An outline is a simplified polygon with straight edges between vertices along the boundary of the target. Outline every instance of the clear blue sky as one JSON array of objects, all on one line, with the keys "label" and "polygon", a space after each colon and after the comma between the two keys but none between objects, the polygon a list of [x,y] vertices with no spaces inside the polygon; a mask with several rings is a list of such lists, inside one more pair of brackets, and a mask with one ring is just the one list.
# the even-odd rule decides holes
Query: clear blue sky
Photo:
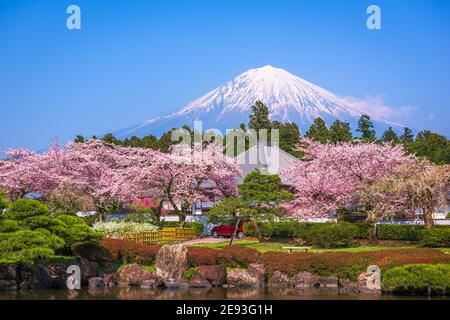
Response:
[{"label": "clear blue sky", "polygon": [[[424,0],[344,0],[340,1],[198,0],[184,1],[92,0],[0,0],[0,149],[16,147],[43,148],[55,137],[65,141],[79,133],[89,136],[117,130],[178,108],[248,69],[269,64],[282,68],[338,94],[363,98],[367,96],[382,96],[386,104],[395,108],[405,107],[409,111],[395,116],[412,127],[425,128],[450,136],[450,1]],[[377,3],[382,9],[382,31],[369,31],[366,27],[366,7]],[[82,30],[70,32],[66,27],[66,7],[71,4],[80,5],[82,13]]]}]

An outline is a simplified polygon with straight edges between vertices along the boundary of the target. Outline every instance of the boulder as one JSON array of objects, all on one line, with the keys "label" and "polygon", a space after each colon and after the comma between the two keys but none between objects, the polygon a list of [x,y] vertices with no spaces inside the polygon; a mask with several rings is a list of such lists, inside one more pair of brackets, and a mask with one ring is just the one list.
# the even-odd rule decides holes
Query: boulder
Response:
[{"label": "boulder", "polygon": [[180,281],[188,268],[187,249],[186,245],[180,244],[174,245],[166,245],[161,247],[156,256],[155,264],[156,270],[156,275],[161,278],[166,279],[174,279]]},{"label": "boulder", "polygon": [[301,272],[295,276],[292,280],[293,286],[297,288],[313,288],[318,285],[318,280],[316,276],[313,274],[309,272]]},{"label": "boulder", "polygon": [[286,288],[290,286],[290,281],[287,275],[280,271],[277,270],[273,272],[273,273],[269,279],[268,283],[268,287],[275,288]]},{"label": "boulder", "polygon": [[118,272],[118,283],[123,286],[140,286],[147,280],[159,281],[157,276],[151,272],[146,270],[137,264],[132,264],[126,266]]},{"label": "boulder", "polygon": [[266,277],[266,271],[265,266],[261,263],[253,263],[248,266],[247,270],[250,275],[258,279],[261,283],[265,283]]},{"label": "boulder", "polygon": [[103,275],[103,277],[104,287],[109,288],[114,288],[117,282],[117,274],[115,273],[107,273]]},{"label": "boulder", "polygon": [[97,276],[99,271],[99,264],[96,262],[91,261],[87,259],[81,257],[79,258],[78,259],[78,264],[81,270],[82,283],[86,283],[87,282],[89,278]]},{"label": "boulder", "polygon": [[317,281],[320,285],[320,288],[338,288],[338,282],[339,282],[337,277],[319,277],[318,276]]},{"label": "boulder", "polygon": [[0,265],[0,280],[17,280],[18,273],[18,269],[17,265],[13,264],[9,264],[11,265]]},{"label": "boulder", "polygon": [[12,291],[16,291],[18,289],[17,282],[14,280],[0,280],[0,292]]},{"label": "boulder", "polygon": [[234,269],[227,273],[227,284],[232,286],[241,287],[250,287],[254,288],[259,287],[262,285],[261,281],[259,280],[255,277],[251,275],[250,274],[247,270],[243,269]]},{"label": "boulder", "polygon": [[222,265],[201,265],[196,268],[201,276],[207,280],[214,286],[221,286],[225,283],[227,275],[226,267]]},{"label": "boulder", "polygon": [[89,289],[97,289],[104,288],[104,282],[103,278],[97,277],[92,277],[88,279],[88,285]]},{"label": "boulder", "polygon": [[360,292],[360,288],[358,282],[345,278],[339,278],[338,288],[343,291],[348,291],[358,293]]},{"label": "boulder", "polygon": [[195,275],[190,278],[188,282],[190,288],[210,288],[212,287],[211,283],[202,276],[200,275]]},{"label": "boulder", "polygon": [[53,280],[49,273],[47,267],[39,265],[34,267],[24,266],[20,266],[20,276],[21,282],[19,285],[20,289],[46,289],[51,288],[53,284]]},{"label": "boulder", "polygon": [[67,269],[69,265],[76,264],[76,262],[71,262],[73,263],[55,263],[47,265],[47,270],[49,274],[52,279],[52,288],[59,289],[67,289],[67,281],[69,274],[67,273]]},{"label": "boulder", "polygon": [[181,281],[177,281],[177,280],[172,279],[168,281],[165,281],[164,284],[167,289],[173,289],[178,290],[182,289],[186,289],[190,286],[188,284]]},{"label": "boulder", "polygon": [[152,278],[147,280],[144,280],[141,285],[141,288],[146,289],[155,289],[159,287],[162,283],[159,278],[157,278],[156,276]]},{"label": "boulder", "polygon": [[377,291],[381,290],[381,286],[380,282],[379,275],[375,274],[371,272],[362,272],[358,277],[358,285],[360,289],[367,291]]}]

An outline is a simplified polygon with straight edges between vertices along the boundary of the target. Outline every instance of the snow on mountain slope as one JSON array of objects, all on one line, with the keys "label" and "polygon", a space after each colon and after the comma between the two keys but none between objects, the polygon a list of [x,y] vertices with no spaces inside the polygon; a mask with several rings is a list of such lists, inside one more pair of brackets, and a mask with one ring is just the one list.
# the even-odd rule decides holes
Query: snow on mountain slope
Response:
[{"label": "snow on mountain slope", "polygon": [[223,131],[227,129],[238,128],[240,123],[247,123],[251,111],[251,107],[257,100],[261,100],[269,107],[271,119],[283,122],[295,122],[305,131],[314,119],[320,116],[329,123],[335,119],[345,120],[354,125],[361,114],[368,114],[376,123],[380,123],[383,127],[389,125],[399,127],[400,125],[378,116],[367,110],[363,110],[358,103],[354,103],[343,97],[338,96],[318,86],[300,78],[284,70],[270,66],[265,66],[260,68],[248,70],[223,86],[215,89],[195,100],[179,110],[168,115],[148,120],[141,124],[116,132],[118,137],[143,136],[149,134],[154,134],[158,135],[172,128],[186,125],[193,126],[194,121],[203,120],[203,130],[216,128]]}]

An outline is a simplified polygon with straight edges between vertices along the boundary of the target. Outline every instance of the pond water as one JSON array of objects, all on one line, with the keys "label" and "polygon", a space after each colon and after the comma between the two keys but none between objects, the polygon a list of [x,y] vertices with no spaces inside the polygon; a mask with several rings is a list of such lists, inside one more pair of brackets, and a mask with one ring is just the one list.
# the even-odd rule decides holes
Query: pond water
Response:
[{"label": "pond water", "polygon": [[0,300],[425,300],[429,299],[438,300],[450,300],[450,297],[403,296],[385,295],[369,293],[367,294],[343,293],[336,290],[313,290],[291,289],[262,289],[224,288],[202,289],[170,290],[166,289],[157,290],[134,288],[120,288],[96,290],[91,290],[85,289],[77,291],[59,290],[33,290],[13,292],[0,292]]}]

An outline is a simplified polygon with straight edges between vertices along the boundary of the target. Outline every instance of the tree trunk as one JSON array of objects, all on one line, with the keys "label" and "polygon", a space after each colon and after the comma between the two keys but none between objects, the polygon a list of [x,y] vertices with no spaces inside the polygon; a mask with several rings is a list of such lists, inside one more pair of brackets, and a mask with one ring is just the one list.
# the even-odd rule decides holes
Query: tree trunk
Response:
[{"label": "tree trunk", "polygon": [[259,241],[260,242],[262,243],[263,242],[263,238],[261,234],[260,230],[257,224],[256,219],[252,218],[254,219],[251,219],[251,221],[256,233],[256,235]]},{"label": "tree trunk", "polygon": [[372,243],[373,244],[378,242],[377,235],[377,222],[373,222],[371,223],[370,238],[370,243]]},{"label": "tree trunk", "polygon": [[165,199],[161,200],[158,206],[155,211],[156,222],[158,222],[158,224],[161,220],[161,217],[163,205],[164,204],[164,200]]},{"label": "tree trunk", "polygon": [[433,212],[434,214],[434,208],[430,209],[431,208],[424,208],[423,211],[423,215],[425,227],[427,229],[431,229],[434,225]]},{"label": "tree trunk", "polygon": [[234,231],[230,239],[229,247],[230,246],[232,246],[234,241],[234,239],[236,236],[240,223],[240,217],[238,217],[236,222]]}]

